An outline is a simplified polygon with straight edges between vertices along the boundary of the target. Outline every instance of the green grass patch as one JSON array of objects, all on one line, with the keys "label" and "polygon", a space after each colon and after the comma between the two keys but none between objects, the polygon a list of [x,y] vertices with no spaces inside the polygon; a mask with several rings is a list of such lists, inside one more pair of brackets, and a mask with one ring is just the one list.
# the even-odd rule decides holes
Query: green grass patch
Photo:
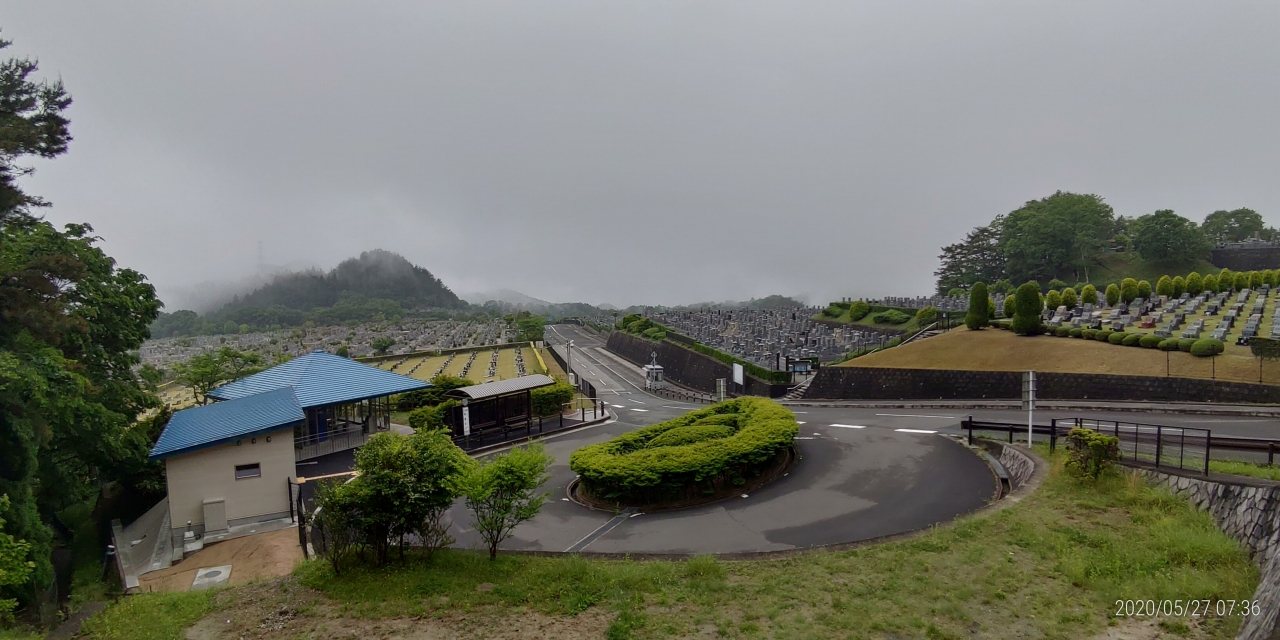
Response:
[{"label": "green grass patch", "polygon": [[[297,569],[301,583],[324,593],[337,604],[342,615],[366,617],[435,615],[446,610],[513,616],[524,607],[551,615],[573,615],[596,605],[618,612],[607,636],[617,639],[695,635],[709,628],[733,637],[1019,637],[1082,638],[1107,626],[1115,599],[1251,599],[1259,576],[1243,549],[1214,526],[1210,517],[1164,491],[1148,487],[1140,478],[1113,471],[1096,482],[1075,480],[1063,472],[1060,454],[1042,488],[1023,502],[996,513],[971,517],[911,540],[843,552],[820,552],[781,560],[725,562],[700,557],[688,562],[618,561],[502,555],[492,563],[479,553],[447,550],[430,559],[414,557],[404,565],[356,569],[335,577],[324,562],[309,562]],[[1208,620],[1202,627],[1210,637],[1231,637],[1240,620]]]},{"label": "green grass patch", "polygon": [[82,629],[82,637],[94,640],[177,640],[184,637],[186,629],[214,609],[211,591],[147,593],[121,598],[101,613],[87,620]]},{"label": "green grass patch", "polygon": [[819,314],[811,317],[813,320],[832,321],[878,329],[890,329],[904,332],[908,335],[919,330],[920,327],[913,313],[907,322],[900,324],[896,324],[881,322],[875,322],[873,318],[879,313],[874,311],[855,321],[850,321],[849,310],[845,309],[839,317],[833,317]]},{"label": "green grass patch", "polygon": [[1280,481],[1280,467],[1254,463],[1238,461],[1210,460],[1210,471],[1216,473],[1231,474],[1261,478],[1269,480]]}]

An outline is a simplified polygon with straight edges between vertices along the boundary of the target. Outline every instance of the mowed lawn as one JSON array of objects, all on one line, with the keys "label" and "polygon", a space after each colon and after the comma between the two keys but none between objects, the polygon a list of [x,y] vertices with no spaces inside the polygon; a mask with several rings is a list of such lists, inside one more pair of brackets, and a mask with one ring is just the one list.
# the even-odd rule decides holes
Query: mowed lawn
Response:
[{"label": "mowed lawn", "polygon": [[[1114,618],[1117,599],[1251,599],[1259,574],[1240,546],[1216,528],[1209,516],[1170,494],[1147,486],[1140,477],[1113,471],[1097,482],[1077,480],[1063,472],[1061,451],[1040,489],[1007,509],[971,516],[913,539],[840,552],[817,552],[776,560],[726,562],[703,556],[687,562],[616,560],[502,554],[493,563],[481,552],[446,550],[427,560],[414,554],[405,564],[353,569],[336,576],[324,561],[309,561],[288,580],[231,588],[217,593],[143,594],[122,600],[85,625],[86,637],[98,640],[184,638],[184,628],[203,618],[194,637],[262,638],[353,637],[469,638],[473,637],[640,638],[897,638],[901,639],[1022,638],[1087,639],[1115,624],[1120,632],[1158,621]],[[1161,618],[1161,630],[1195,638],[1231,638],[1241,622],[1238,617],[1222,619]]]},{"label": "mowed lawn", "polygon": [[[850,360],[838,366],[996,371],[1029,371],[1154,376],[1166,376],[1166,352],[1155,349],[1119,346],[1093,340],[1047,336],[1023,337],[1008,331],[990,328],[977,331],[959,328],[941,335]],[[1169,375],[1177,377],[1208,378],[1255,383],[1259,382],[1259,361],[1242,349],[1212,358],[1200,358],[1181,351],[1168,352]],[[1263,381],[1268,384],[1280,384],[1280,362],[1265,362],[1262,367]]]}]

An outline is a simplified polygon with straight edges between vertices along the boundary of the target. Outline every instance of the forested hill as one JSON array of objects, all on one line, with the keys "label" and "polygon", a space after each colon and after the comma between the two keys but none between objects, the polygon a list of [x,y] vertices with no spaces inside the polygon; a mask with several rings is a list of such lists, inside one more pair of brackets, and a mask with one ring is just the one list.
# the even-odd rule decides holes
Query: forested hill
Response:
[{"label": "forested hill", "polygon": [[208,335],[283,326],[296,326],[309,321],[321,324],[387,319],[431,310],[435,314],[466,310],[470,307],[426,269],[413,264],[400,255],[382,250],[374,250],[344,261],[327,273],[312,271],[280,275],[268,284],[244,296],[239,296],[219,309],[201,316],[192,311],[183,310],[162,314],[151,326],[152,338],[192,335]]},{"label": "forested hill", "polygon": [[345,260],[327,274],[315,271],[289,274],[278,276],[269,284],[243,297],[239,297],[226,305],[227,308],[246,307],[282,307],[301,310],[332,306],[344,298],[356,295],[371,299],[382,299],[395,301],[407,308],[440,308],[453,309],[467,306],[450,289],[426,269],[413,264],[401,255],[382,250],[363,252],[359,257]]}]

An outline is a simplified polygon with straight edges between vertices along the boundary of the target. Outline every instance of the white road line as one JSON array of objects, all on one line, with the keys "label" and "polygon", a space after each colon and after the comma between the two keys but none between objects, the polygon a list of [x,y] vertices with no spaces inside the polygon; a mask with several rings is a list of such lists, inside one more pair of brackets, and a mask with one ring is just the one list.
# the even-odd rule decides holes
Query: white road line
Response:
[{"label": "white road line", "polygon": [[650,410],[646,409],[633,408],[630,410],[640,412],[646,412]]},{"label": "white road line", "polygon": [[859,429],[863,429],[867,427],[863,425],[835,424],[831,424],[830,427],[842,428]]},{"label": "white road line", "polygon": [[611,404],[610,406],[614,407],[615,408],[625,408],[625,405]]},{"label": "white road line", "polygon": [[805,411],[793,411],[794,414],[806,414],[809,412]]},{"label": "white road line", "polygon": [[899,417],[933,418],[942,419],[955,419],[954,416],[925,415],[905,414],[875,414],[876,416]]},{"label": "white road line", "polygon": [[662,408],[681,409],[691,408],[688,406],[679,406],[661,405]]},{"label": "white road line", "polygon": [[797,424],[802,425],[807,423],[804,421],[797,421]]},{"label": "white road line", "polygon": [[894,431],[908,433],[931,434],[935,434],[938,432],[931,430],[911,429],[901,428]]},{"label": "white road line", "polygon": [[629,398],[628,398],[627,400],[632,402],[642,404],[646,404],[642,401],[637,400]]},{"label": "white road line", "polygon": [[807,437],[797,436],[793,439],[801,439],[806,440],[815,439],[812,437]]}]

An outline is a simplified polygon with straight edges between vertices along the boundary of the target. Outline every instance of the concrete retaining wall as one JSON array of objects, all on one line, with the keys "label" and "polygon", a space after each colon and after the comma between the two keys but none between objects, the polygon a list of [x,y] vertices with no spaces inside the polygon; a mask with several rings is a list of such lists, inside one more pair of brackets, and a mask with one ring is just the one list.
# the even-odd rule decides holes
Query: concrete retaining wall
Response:
[{"label": "concrete retaining wall", "polygon": [[[664,376],[676,383],[705,393],[715,393],[716,379],[722,378],[731,384],[733,371],[730,366],[711,357],[666,341],[656,342],[615,331],[609,336],[606,346],[608,350],[637,365],[649,364],[652,358],[651,354],[656,351],[658,363],[664,368]],[[784,396],[788,385],[771,384],[747,374],[744,378],[745,394],[774,398]]]},{"label": "concrete retaining wall", "polygon": [[1262,616],[1248,618],[1237,635],[1237,640],[1267,640],[1276,631],[1277,617],[1280,612],[1280,499],[1280,483],[1244,478],[1214,476],[1210,479],[1188,476],[1146,468],[1136,468],[1137,472],[1145,476],[1152,485],[1162,487],[1188,500],[1198,508],[1208,511],[1221,529],[1247,548],[1252,558],[1262,570],[1262,578],[1253,598],[1261,603]]},{"label": "concrete retaining wall", "polygon": [[1002,446],[1002,451],[998,458],[999,462],[1004,466],[1009,475],[1011,489],[1016,489],[1026,483],[1035,471],[1035,463],[1031,458],[1011,446]]},{"label": "concrete retaining wall", "polygon": [[[979,371],[845,367],[822,368],[806,391],[804,399],[849,399],[872,400],[906,399],[1019,399],[1021,392],[1021,371]],[[1265,404],[1280,404],[1280,386],[1186,378],[1037,372],[1038,400],[1072,400],[1198,402]]]}]

